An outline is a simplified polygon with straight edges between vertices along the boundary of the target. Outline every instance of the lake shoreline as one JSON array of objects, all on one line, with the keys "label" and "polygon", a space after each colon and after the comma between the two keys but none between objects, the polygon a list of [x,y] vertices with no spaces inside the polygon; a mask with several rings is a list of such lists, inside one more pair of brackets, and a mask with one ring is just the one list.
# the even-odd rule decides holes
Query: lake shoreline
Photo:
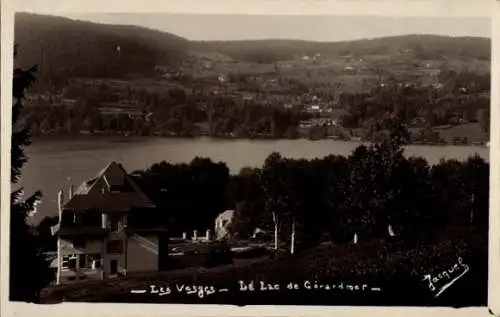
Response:
[{"label": "lake shoreline", "polygon": [[[350,139],[348,140],[328,137],[326,138],[313,139],[300,137],[296,138],[284,138],[262,137],[247,138],[239,137],[213,136],[207,136],[203,135],[199,136],[185,136],[153,135],[149,136],[131,135],[94,134],[81,134],[77,135],[36,135],[32,136],[32,142],[57,141],[65,141],[69,140],[76,141],[87,141],[91,140],[108,141],[112,143],[140,143],[146,141],[146,142],[164,139],[171,139],[191,141],[196,140],[227,141],[227,142],[236,141],[294,141],[308,141],[312,142],[329,141],[362,144],[368,144],[373,143],[368,140],[362,140]],[[468,147],[489,148],[489,141],[485,144],[461,144],[446,142],[410,142],[407,146],[419,146],[442,147],[447,147],[451,146],[460,147]]]}]

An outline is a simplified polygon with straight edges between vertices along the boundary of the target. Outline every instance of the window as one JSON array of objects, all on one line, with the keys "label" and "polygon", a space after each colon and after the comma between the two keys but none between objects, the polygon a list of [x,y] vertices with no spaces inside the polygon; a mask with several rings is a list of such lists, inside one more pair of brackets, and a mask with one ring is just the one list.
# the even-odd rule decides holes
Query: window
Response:
[{"label": "window", "polygon": [[101,259],[100,254],[87,254],[86,257],[86,263],[85,267],[91,269],[99,269],[101,266]]},{"label": "window", "polygon": [[73,221],[75,225],[79,226],[83,225],[83,221],[82,217],[83,218],[81,213],[75,213],[77,212],[73,213]]},{"label": "window", "polygon": [[62,214],[62,218],[61,220],[62,226],[67,227],[74,225],[74,220],[75,216],[73,212],[68,210],[64,210]]},{"label": "window", "polygon": [[79,267],[81,268],[85,268],[86,264],[86,255],[84,254],[80,254],[78,255]]},{"label": "window", "polygon": [[76,270],[76,259],[77,261],[76,257],[71,257],[68,262],[68,269],[74,270],[75,268]]},{"label": "window", "polygon": [[112,240],[107,242],[106,249],[108,254],[119,254],[123,253],[123,244],[121,240]]},{"label": "window", "polygon": [[92,264],[91,268],[93,269],[97,269],[101,268],[101,260],[99,259],[97,259],[93,261]]},{"label": "window", "polygon": [[70,257],[68,256],[63,256],[61,266],[61,270],[66,271],[70,269],[70,263],[69,265]]},{"label": "window", "polygon": [[122,218],[123,217],[114,215],[109,217],[108,226],[108,228],[112,231],[119,231],[121,227]]},{"label": "window", "polygon": [[75,238],[73,241],[73,247],[76,248],[85,248],[86,244],[86,241],[82,238]]},{"label": "window", "polygon": [[82,218],[82,224],[83,226],[96,227],[100,227],[101,225],[102,220],[101,213],[99,210],[95,209],[88,209],[83,213]]},{"label": "window", "polygon": [[115,219],[111,219],[110,222],[110,227],[111,231],[118,231],[118,221]]}]

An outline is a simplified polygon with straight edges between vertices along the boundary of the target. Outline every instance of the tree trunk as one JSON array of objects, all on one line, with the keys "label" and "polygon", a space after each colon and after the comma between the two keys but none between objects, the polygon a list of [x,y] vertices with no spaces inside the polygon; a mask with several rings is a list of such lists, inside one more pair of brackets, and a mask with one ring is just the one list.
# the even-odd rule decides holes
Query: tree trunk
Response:
[{"label": "tree trunk", "polygon": [[394,231],[393,230],[391,225],[389,223],[388,228],[388,232],[390,237],[394,237],[395,235]]},{"label": "tree trunk", "polygon": [[470,219],[470,225],[472,226],[474,219],[474,201],[475,199],[474,194],[472,194],[471,201]]},{"label": "tree trunk", "polygon": [[274,213],[273,211],[274,232],[274,240],[275,238],[274,244],[274,248],[277,253],[278,249],[278,217],[275,211]]},{"label": "tree trunk", "polygon": [[295,218],[293,218],[292,226],[291,239],[290,254],[294,255],[295,245]]}]

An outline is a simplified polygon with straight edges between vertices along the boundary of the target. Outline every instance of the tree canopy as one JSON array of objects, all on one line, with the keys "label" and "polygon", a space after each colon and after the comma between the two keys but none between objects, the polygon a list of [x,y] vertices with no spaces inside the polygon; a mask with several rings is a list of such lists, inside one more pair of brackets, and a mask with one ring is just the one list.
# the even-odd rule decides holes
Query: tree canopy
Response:
[{"label": "tree canopy", "polygon": [[[40,291],[52,281],[54,276],[49,266],[48,260],[42,252],[38,238],[33,227],[27,224],[27,218],[36,210],[36,206],[41,197],[41,193],[37,192],[26,198],[22,189],[13,190],[11,194],[10,223],[10,300],[17,301],[35,302],[39,299]],[[11,183],[16,184],[21,177],[23,165],[28,161],[23,149],[30,144],[30,133],[29,128],[23,126],[19,119],[22,111],[25,92],[35,80],[36,66],[25,70],[15,67],[13,75],[12,139],[11,152]]]}]

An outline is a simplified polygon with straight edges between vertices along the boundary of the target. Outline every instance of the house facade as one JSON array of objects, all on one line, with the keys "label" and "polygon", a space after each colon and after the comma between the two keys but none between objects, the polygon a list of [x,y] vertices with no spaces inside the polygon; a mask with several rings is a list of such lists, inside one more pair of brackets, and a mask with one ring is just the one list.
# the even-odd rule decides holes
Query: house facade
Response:
[{"label": "house facade", "polygon": [[155,205],[140,189],[120,163],[112,162],[94,177],[86,181],[74,192],[70,189],[69,200],[65,203],[63,191],[59,191],[59,223],[53,229],[53,233],[58,236],[57,251],[57,268],[56,283],[61,284],[75,281],[93,279],[104,279],[122,276],[135,272],[161,271],[165,264],[168,253],[168,238],[166,229],[158,224],[159,212]]}]

